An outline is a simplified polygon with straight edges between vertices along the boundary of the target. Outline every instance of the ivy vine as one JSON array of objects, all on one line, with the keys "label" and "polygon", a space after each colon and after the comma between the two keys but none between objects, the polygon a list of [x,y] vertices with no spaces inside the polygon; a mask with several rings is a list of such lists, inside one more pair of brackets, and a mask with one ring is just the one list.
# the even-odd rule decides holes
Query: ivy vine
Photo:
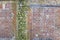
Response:
[{"label": "ivy vine", "polygon": [[17,16],[18,20],[18,39],[16,40],[27,40],[27,37],[25,32],[26,28],[26,12],[25,12],[27,9],[26,1],[24,0],[19,0],[18,5],[18,12]]}]

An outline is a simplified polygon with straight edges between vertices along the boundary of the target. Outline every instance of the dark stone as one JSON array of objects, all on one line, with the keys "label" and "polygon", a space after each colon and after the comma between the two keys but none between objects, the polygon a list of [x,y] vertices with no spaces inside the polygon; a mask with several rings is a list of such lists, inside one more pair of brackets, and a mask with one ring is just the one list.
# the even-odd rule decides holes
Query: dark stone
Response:
[{"label": "dark stone", "polygon": [[44,38],[39,38],[39,40],[47,40]]},{"label": "dark stone", "polygon": [[46,38],[46,40],[53,40],[50,38]]},{"label": "dark stone", "polygon": [[39,40],[42,40],[42,38],[39,38]]}]

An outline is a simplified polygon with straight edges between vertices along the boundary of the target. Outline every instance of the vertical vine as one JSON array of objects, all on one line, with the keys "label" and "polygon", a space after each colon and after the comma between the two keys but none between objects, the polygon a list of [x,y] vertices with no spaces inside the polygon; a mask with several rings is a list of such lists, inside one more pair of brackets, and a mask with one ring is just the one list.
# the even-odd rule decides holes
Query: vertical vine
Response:
[{"label": "vertical vine", "polygon": [[27,8],[26,1],[22,0],[19,0],[18,5],[18,12],[17,16],[18,20],[18,39],[16,40],[27,40],[26,29],[26,12]]}]

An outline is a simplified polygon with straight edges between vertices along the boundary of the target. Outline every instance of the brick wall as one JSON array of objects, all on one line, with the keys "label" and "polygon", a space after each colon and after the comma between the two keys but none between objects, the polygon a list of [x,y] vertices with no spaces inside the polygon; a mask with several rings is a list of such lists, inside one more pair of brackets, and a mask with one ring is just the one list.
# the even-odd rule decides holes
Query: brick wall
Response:
[{"label": "brick wall", "polygon": [[[60,40],[60,35],[59,37],[60,33],[60,22],[59,24],[60,20],[60,15],[59,17],[60,12],[60,8],[58,7],[40,7],[38,8],[34,7],[36,8],[31,8],[30,7],[31,11],[29,11],[28,16],[29,14],[28,18],[29,16],[28,21],[29,26],[28,24],[30,35],[30,40],[37,40],[39,39],[37,38],[42,38],[42,40],[45,39],[43,40],[47,40],[47,38],[50,38],[52,40]],[[36,37],[37,39],[35,39]]]},{"label": "brick wall", "polygon": [[[16,21],[16,9],[14,9],[12,5],[14,5],[14,4],[7,2],[8,3],[4,3],[0,4],[0,38],[11,38],[16,34],[14,33],[16,29],[16,23],[15,25]],[[16,6],[15,5],[15,7],[16,7]],[[12,10],[12,8],[13,8],[13,9]]]}]

